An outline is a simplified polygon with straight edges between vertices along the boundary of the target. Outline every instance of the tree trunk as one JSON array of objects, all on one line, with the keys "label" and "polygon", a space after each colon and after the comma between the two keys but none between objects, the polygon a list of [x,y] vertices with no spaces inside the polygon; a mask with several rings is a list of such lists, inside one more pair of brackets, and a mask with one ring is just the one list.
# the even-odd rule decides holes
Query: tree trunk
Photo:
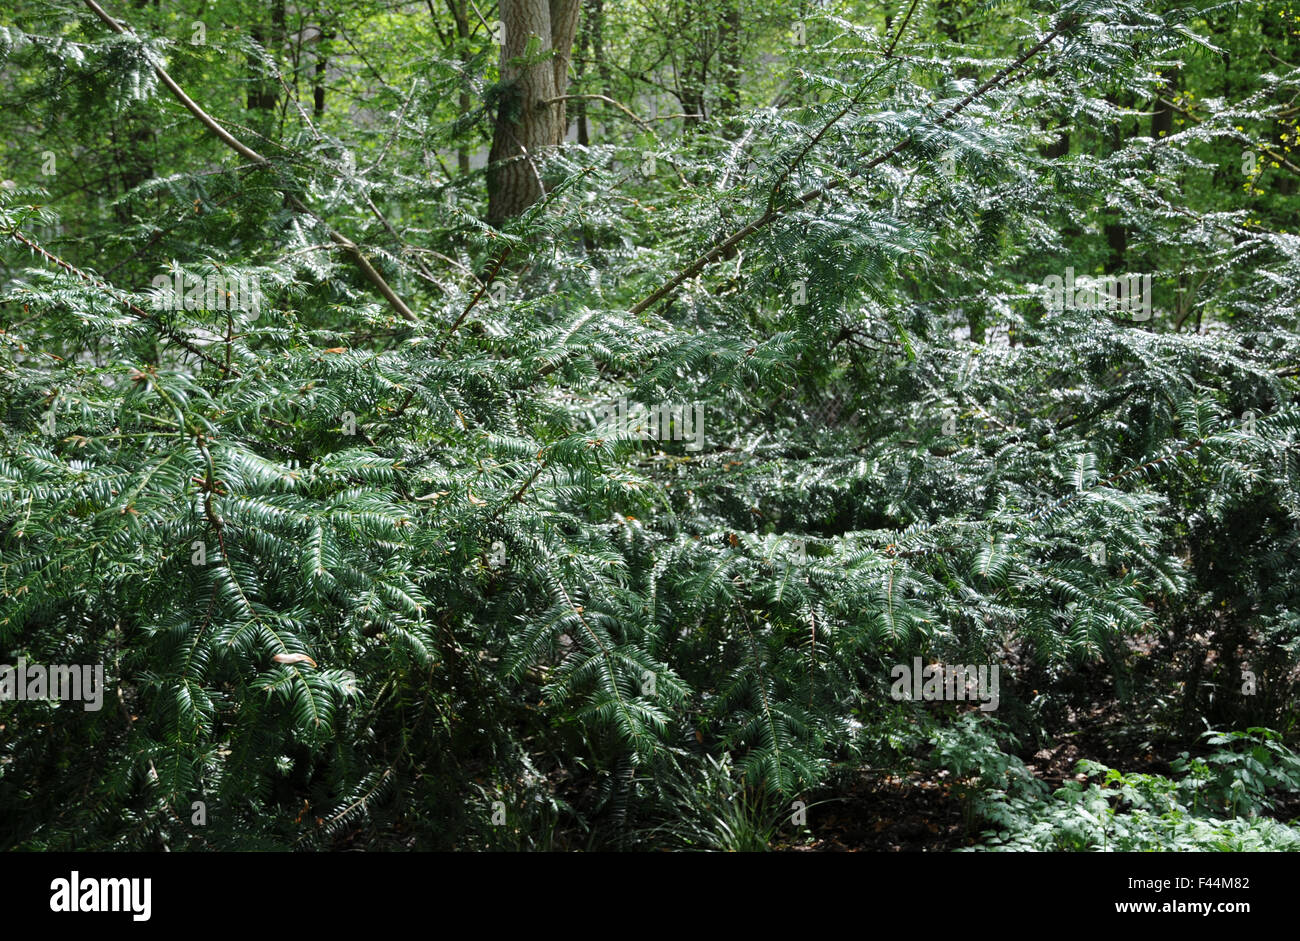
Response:
[{"label": "tree trunk", "polygon": [[[585,76],[593,24],[600,13],[600,0],[593,5],[591,0],[584,0],[588,8],[587,14],[583,19],[582,28],[578,34],[578,63],[576,69],[577,84],[580,91],[585,91],[583,80]],[[577,142],[583,146],[588,146],[590,142],[587,112],[587,101],[580,100],[575,103],[574,113],[577,126]]]},{"label": "tree trunk", "polygon": [[332,28],[327,28],[323,21],[320,28],[321,32],[316,42],[315,78],[313,88],[313,117],[319,119],[324,113],[326,105],[326,84],[328,75],[329,52],[335,35]]},{"label": "tree trunk", "polygon": [[1177,91],[1179,76],[1179,72],[1175,69],[1170,71],[1165,82],[1152,105],[1152,110],[1150,127],[1152,140],[1157,140],[1170,134],[1173,129],[1174,112],[1173,107],[1161,99],[1173,100]]},{"label": "tree trunk", "polygon": [[[458,46],[456,51],[462,63],[467,66],[470,57],[469,46],[470,28],[468,0],[447,0],[447,6],[453,18]],[[463,176],[469,173],[471,168],[469,147],[462,142],[457,149],[457,161],[458,173]],[[462,118],[471,110],[470,94],[464,88],[462,79],[462,89],[458,94],[458,116]]]},{"label": "tree trunk", "polygon": [[[254,57],[248,56],[248,64],[253,74],[247,98],[247,107],[251,110],[272,111],[277,107],[279,100],[279,85],[275,80],[267,76],[262,65]],[[259,24],[252,26],[251,36],[266,49],[268,56],[273,60],[277,60],[286,37],[285,0],[276,0],[272,5],[272,20],[268,44],[266,30]]]},{"label": "tree trunk", "polygon": [[739,110],[740,103],[742,70],[742,18],[739,0],[728,0],[722,9],[720,31],[720,63],[722,94],[717,111],[722,114],[733,114]]},{"label": "tree trunk", "polygon": [[[581,0],[500,0],[500,16],[505,32],[501,56],[501,78],[506,87],[500,103],[489,161],[488,182],[489,196],[488,221],[495,226],[523,212],[544,194],[536,157],[546,148],[560,145],[567,131],[565,102],[554,100],[565,95],[571,54]],[[540,38],[539,51],[553,51],[553,56],[522,67],[514,61],[525,54],[531,36]]]}]

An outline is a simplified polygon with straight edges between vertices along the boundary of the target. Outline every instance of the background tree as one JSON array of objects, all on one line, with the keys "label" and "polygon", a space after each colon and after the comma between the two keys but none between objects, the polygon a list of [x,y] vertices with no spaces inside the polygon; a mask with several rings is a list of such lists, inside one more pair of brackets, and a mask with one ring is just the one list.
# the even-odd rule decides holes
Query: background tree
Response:
[{"label": "background tree", "polygon": [[536,159],[546,149],[561,144],[567,129],[566,95],[570,60],[581,0],[502,0],[500,7],[504,35],[501,47],[501,76],[503,85],[490,155],[488,220],[496,225],[518,214],[542,197],[545,188]]}]

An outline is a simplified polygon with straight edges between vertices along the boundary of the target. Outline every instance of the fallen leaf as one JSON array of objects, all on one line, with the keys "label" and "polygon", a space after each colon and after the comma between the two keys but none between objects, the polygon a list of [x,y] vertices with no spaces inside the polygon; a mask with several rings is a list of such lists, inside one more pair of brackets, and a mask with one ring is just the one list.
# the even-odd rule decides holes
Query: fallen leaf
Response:
[{"label": "fallen leaf", "polygon": [[273,656],[273,661],[278,663],[287,664],[293,664],[306,662],[314,668],[317,667],[316,662],[307,655],[298,653],[292,653],[290,654],[278,654]]}]

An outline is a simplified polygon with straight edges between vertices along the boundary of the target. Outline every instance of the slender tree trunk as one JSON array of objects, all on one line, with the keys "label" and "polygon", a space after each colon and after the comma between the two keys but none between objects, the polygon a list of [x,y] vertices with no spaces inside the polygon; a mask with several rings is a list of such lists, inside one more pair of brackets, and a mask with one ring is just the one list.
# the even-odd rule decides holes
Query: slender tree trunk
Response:
[{"label": "slender tree trunk", "polygon": [[[554,86],[556,96],[564,96],[568,87],[568,73],[571,62],[573,41],[576,33],[581,5],[580,0],[549,0],[552,35],[552,47],[555,51],[554,68]],[[568,133],[566,102],[560,100],[556,116],[559,136],[555,143],[560,144]]]},{"label": "slender tree trunk", "polygon": [[[1070,148],[1070,135],[1068,130],[1062,130],[1056,141],[1040,149],[1041,155],[1048,159],[1058,159],[1069,154]],[[1040,121],[1040,125],[1045,131],[1048,127],[1048,122],[1045,118]]]},{"label": "slender tree trunk", "polygon": [[[251,110],[270,111],[276,109],[279,99],[278,82],[265,76],[262,64],[250,55],[248,62],[252,76],[246,106]],[[266,49],[267,53],[273,60],[277,57],[286,37],[285,4],[284,0],[275,0],[271,8],[272,20],[268,44],[268,31],[259,24],[252,27],[251,36]]]},{"label": "slender tree trunk", "polygon": [[[469,55],[468,43],[470,31],[468,0],[447,0],[448,8],[454,20],[457,40],[460,44],[459,54],[463,63],[467,62]],[[468,146],[462,142],[457,149],[457,164],[459,174],[463,176],[470,172],[470,154]],[[470,111],[471,103],[469,92],[463,88],[463,79],[462,88],[458,95],[458,114],[462,117]]]},{"label": "slender tree trunk", "polygon": [[1156,140],[1168,135],[1173,129],[1174,112],[1172,106],[1160,99],[1172,99],[1177,92],[1179,75],[1176,69],[1170,71],[1156,101],[1153,103],[1150,126],[1152,138]]},{"label": "slender tree trunk", "polygon": [[[600,1],[585,0],[588,10],[587,16],[583,18],[582,27],[578,35],[578,51],[576,71],[577,84],[580,91],[584,90],[582,81],[585,76],[594,18],[593,7],[598,9]],[[574,113],[577,124],[577,140],[580,145],[587,146],[590,141],[587,114],[587,101],[580,100],[575,103]]]},{"label": "slender tree trunk", "polygon": [[[246,106],[248,110],[261,110],[267,107],[264,103],[264,94],[265,90],[260,65],[255,56],[250,53],[246,59],[250,77],[248,89]],[[253,40],[265,48],[266,42],[266,30],[259,24],[251,26],[250,35]],[[270,106],[274,107],[274,100]]]},{"label": "slender tree trunk", "polygon": [[[501,58],[501,75],[507,89],[501,100],[489,160],[488,183],[489,196],[488,221],[496,226],[522,212],[544,195],[537,159],[541,152],[562,142],[567,128],[564,102],[555,100],[566,93],[568,71],[581,0],[502,0],[499,13],[505,32]],[[515,61],[523,56],[533,35],[540,40],[539,51],[551,51],[554,55],[524,66]]]},{"label": "slender tree trunk", "polygon": [[722,94],[717,110],[722,114],[733,114],[739,109],[742,66],[742,20],[739,0],[727,0],[722,11],[720,31],[720,62]]},{"label": "slender tree trunk", "polygon": [[676,92],[684,116],[683,125],[687,127],[702,124],[706,114],[703,87],[704,79],[702,75],[699,84],[694,83],[689,76],[682,83],[683,87]]},{"label": "slender tree trunk", "polygon": [[592,21],[591,39],[593,56],[601,83],[600,92],[609,97],[613,97],[613,85],[612,74],[606,57],[603,39],[604,17],[604,0],[588,0],[589,6],[588,14]]},{"label": "slender tree trunk", "polygon": [[333,30],[328,28],[322,22],[321,33],[316,44],[315,78],[313,88],[313,118],[319,118],[324,113],[326,101],[326,85],[330,46],[335,35]]}]

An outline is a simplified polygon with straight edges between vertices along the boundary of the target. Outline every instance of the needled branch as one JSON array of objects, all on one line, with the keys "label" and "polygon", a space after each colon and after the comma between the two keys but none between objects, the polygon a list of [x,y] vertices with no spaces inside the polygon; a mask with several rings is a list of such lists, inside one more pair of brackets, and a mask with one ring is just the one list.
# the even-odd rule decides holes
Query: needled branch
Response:
[{"label": "needled branch", "polygon": [[[159,79],[185,108],[225,145],[256,165],[269,166],[271,161],[233,136],[199,105],[189,97],[161,65],[154,63],[153,70]],[[396,293],[356,244],[326,224],[330,239],[350,255],[361,272],[400,315],[412,323],[418,322],[416,315]],[[122,35],[131,35],[123,21],[114,20],[95,0],[85,0],[86,5],[113,31]],[[293,193],[283,191],[293,209],[312,216],[324,224],[320,216],[313,212]]]},{"label": "needled branch", "polygon": [[[239,377],[240,373],[228,362],[224,364],[208,355],[188,338],[178,332],[155,316],[118,296],[114,296],[114,300],[122,304],[134,316],[157,326],[162,334],[202,360],[221,370],[223,374]],[[69,272],[84,281],[112,296],[118,293],[112,286],[79,269],[18,232],[13,230],[9,235],[56,266]]]},{"label": "needled branch", "polygon": [[513,247],[507,246],[500,254],[493,266],[481,282],[478,290],[462,312],[448,329],[436,349],[439,354],[447,343],[454,335],[468,315],[487,291],[494,281],[502,266],[511,253]]},{"label": "needled branch", "polygon": [[[780,218],[818,199],[844,184],[844,180],[834,180],[824,185],[805,192],[783,206],[770,205],[764,213],[731,235],[706,250],[659,288],[630,309],[630,313],[638,315],[673,293],[679,286],[699,274],[711,263],[727,255],[739,244]],[[942,114],[936,121],[936,126],[941,126],[962,112],[974,101],[1002,82],[1050,44],[1065,28],[1060,24],[1014,61]],[[867,173],[908,147],[916,137],[910,134],[896,144],[867,163],[860,172]],[[835,120],[840,119],[849,109],[845,109]]]}]

